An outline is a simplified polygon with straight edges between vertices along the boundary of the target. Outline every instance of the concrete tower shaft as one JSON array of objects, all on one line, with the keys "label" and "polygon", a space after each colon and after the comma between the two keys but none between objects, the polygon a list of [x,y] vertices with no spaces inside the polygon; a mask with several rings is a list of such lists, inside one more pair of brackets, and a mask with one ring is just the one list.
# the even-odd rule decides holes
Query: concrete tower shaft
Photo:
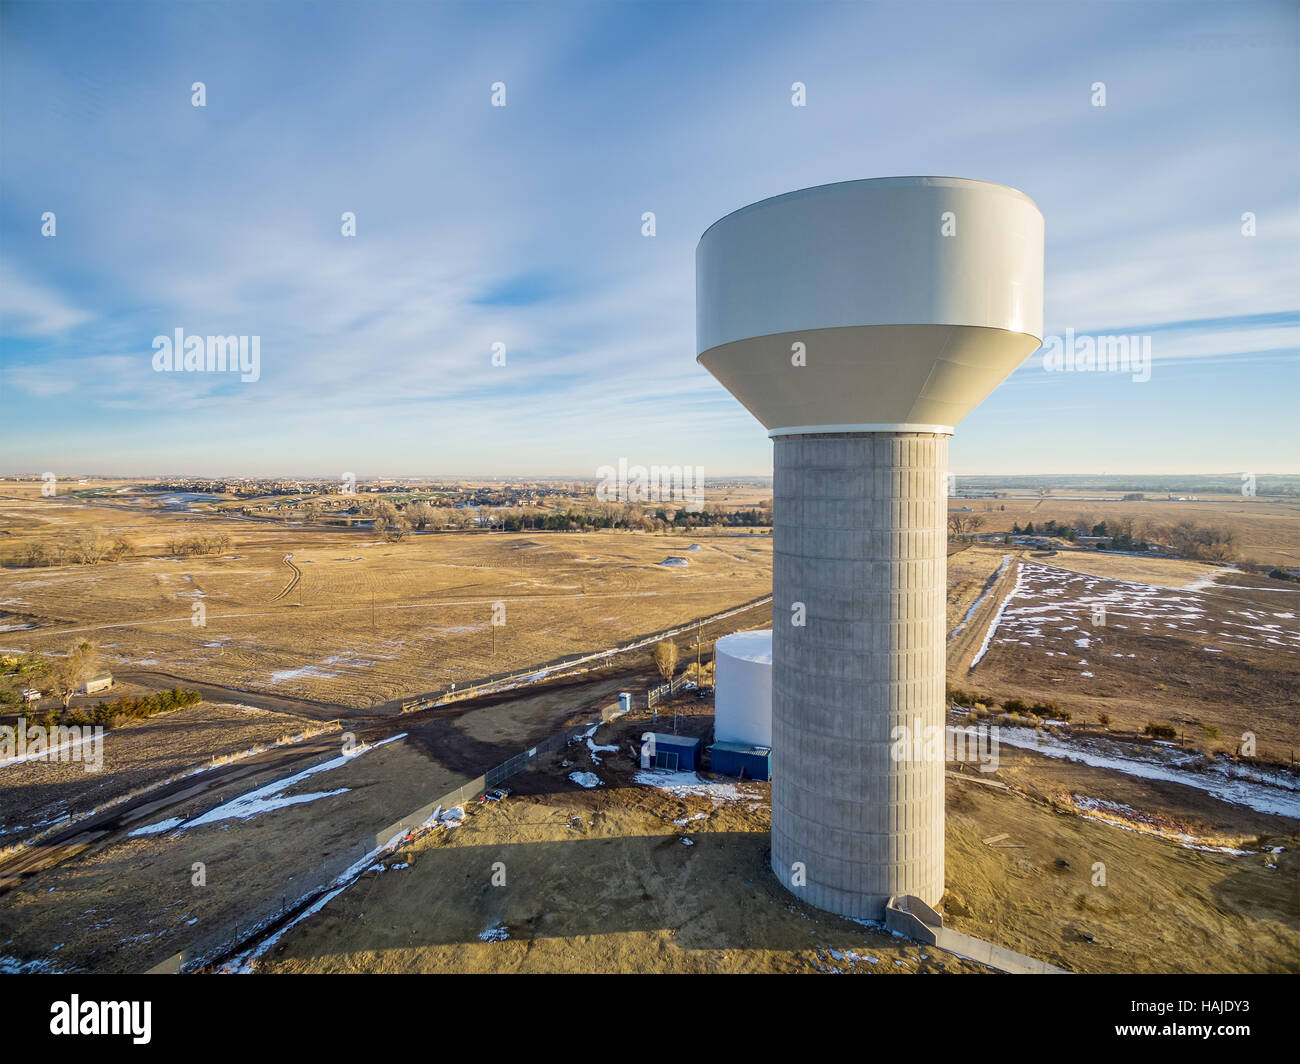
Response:
[{"label": "concrete tower shaft", "polygon": [[948,438],[941,434],[785,435],[774,441],[774,595],[772,867],[779,879],[811,904],[843,915],[879,920],[891,895],[912,893],[933,906],[944,892],[944,760],[895,759],[895,728],[944,728],[946,543],[944,475]]}]

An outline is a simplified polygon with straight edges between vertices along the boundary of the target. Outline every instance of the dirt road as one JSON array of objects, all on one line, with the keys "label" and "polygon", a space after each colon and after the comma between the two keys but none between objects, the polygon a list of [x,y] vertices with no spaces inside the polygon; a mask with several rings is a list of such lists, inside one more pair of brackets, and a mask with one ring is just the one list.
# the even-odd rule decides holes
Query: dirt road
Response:
[{"label": "dirt road", "polygon": [[[489,695],[404,715],[349,722],[347,733],[336,732],[295,745],[275,748],[153,789],[0,860],[0,896],[40,872],[72,858],[97,851],[120,840],[149,817],[160,819],[176,807],[240,781],[250,789],[339,755],[342,734],[351,734],[358,743],[371,744],[404,732],[409,743],[452,771],[471,779],[554,731],[567,718],[614,699],[621,688],[640,689],[652,679],[644,667],[609,671],[597,677],[570,678],[536,685],[536,689]],[[462,718],[475,720],[473,728],[461,725]]]},{"label": "dirt road", "polygon": [[947,664],[949,675],[955,677],[964,677],[968,671],[973,657],[982,643],[989,626],[1006,596],[1015,585],[1021,555],[1012,552],[1010,562],[993,577],[991,583],[960,631],[949,639],[947,650]]}]

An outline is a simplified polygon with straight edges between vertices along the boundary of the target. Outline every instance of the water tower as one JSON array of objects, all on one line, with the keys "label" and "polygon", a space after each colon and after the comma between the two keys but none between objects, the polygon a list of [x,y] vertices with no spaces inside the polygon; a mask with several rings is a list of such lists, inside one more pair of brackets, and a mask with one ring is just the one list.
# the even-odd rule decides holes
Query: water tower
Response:
[{"label": "water tower", "polygon": [[1009,187],[957,178],[904,177],[853,181],[805,189],[755,203],[722,218],[704,233],[697,250],[697,359],[767,428],[774,443],[772,742],[772,869],[785,886],[814,906],[854,918],[881,919],[890,896],[909,894],[936,905],[944,890],[944,761],[926,757],[925,737],[944,734],[947,444],[956,424],[1042,343],[1043,218],[1031,199]]}]

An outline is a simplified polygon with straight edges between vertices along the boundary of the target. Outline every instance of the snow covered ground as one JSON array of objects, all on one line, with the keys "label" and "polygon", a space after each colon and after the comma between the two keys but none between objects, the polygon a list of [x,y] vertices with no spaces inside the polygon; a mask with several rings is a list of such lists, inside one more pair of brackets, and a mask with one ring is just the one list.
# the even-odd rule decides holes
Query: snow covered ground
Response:
[{"label": "snow covered ground", "polygon": [[313,766],[285,779],[275,781],[220,805],[197,817],[183,822],[174,818],[138,828],[130,832],[131,836],[159,834],[174,828],[178,833],[199,826],[231,819],[245,820],[274,810],[348,792],[349,788],[338,788],[327,791],[290,795],[285,793],[303,780],[315,775],[342,767],[366,752],[405,737],[404,732],[370,745],[363,745],[354,750]]},{"label": "snow covered ground", "polygon": [[1141,778],[1172,782],[1199,789],[1223,801],[1245,806],[1259,812],[1300,819],[1300,794],[1294,778],[1280,772],[1273,773],[1189,754],[1176,747],[1153,748],[1149,755],[1137,756],[1130,744],[1100,739],[1074,741],[1055,734],[1039,732],[1031,728],[1000,727],[997,742],[1008,746],[1034,751],[1047,757],[1068,760]]},{"label": "snow covered ground", "polygon": [[634,777],[635,782],[660,789],[678,797],[694,796],[710,798],[716,802],[743,801],[758,799],[760,793],[743,788],[732,782],[712,782],[703,780],[694,772],[671,772],[647,769],[637,772]]},{"label": "snow covered ground", "polygon": [[1300,627],[1294,612],[1243,601],[1233,604],[1221,597],[1209,598],[1198,589],[1210,586],[1199,581],[1181,590],[1093,576],[1038,563],[1021,563],[1015,586],[1003,602],[970,666],[974,668],[994,645],[1002,644],[1041,648],[1047,656],[1058,656],[1049,646],[1053,637],[1067,635],[1076,647],[1087,648],[1104,639],[1105,632],[1112,629],[1163,635],[1202,637],[1203,651],[1211,654],[1234,648],[1300,650]]}]

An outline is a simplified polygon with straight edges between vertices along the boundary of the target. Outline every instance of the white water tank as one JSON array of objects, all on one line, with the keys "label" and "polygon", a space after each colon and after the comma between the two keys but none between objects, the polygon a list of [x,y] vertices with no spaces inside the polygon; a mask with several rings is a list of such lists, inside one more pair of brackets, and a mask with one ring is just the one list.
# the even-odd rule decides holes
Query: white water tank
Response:
[{"label": "white water tank", "polygon": [[[922,752],[899,754],[899,734],[943,734],[945,718],[945,614],[948,439],[957,425],[1042,343],[1044,219],[1027,195],[1002,185],[951,177],[908,176],[843,182],[795,191],[743,207],[713,224],[697,248],[697,360],[752,412],[773,439],[773,616],[778,618],[771,660],[771,868],[785,886],[807,903],[854,919],[883,920],[890,897],[910,895],[937,906],[944,891],[944,759]],[[719,652],[719,717],[722,721],[725,658]]]},{"label": "white water tank", "polygon": [[772,629],[736,633],[717,640],[715,658],[715,741],[740,743],[770,748],[772,744],[771,685],[773,655]]}]

